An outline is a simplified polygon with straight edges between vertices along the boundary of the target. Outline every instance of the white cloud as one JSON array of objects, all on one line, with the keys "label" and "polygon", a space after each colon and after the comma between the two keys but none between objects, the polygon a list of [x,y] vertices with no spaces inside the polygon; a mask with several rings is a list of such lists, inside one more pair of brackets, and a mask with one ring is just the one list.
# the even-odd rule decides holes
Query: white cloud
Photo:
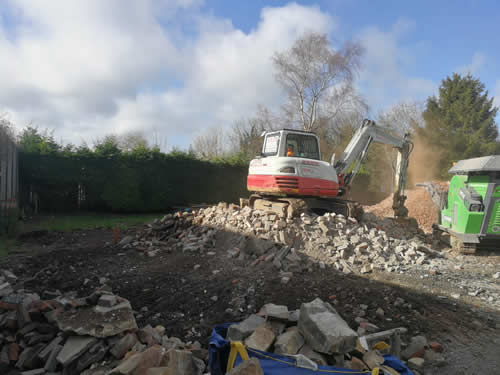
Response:
[{"label": "white cloud", "polygon": [[[203,128],[219,125],[228,126],[235,120],[253,115],[259,103],[277,109],[283,100],[283,94],[274,79],[271,57],[275,51],[288,48],[300,34],[307,30],[330,33],[338,40],[336,19],[316,7],[309,7],[291,3],[285,6],[263,8],[258,22],[252,30],[245,32],[235,27],[230,20],[203,13],[200,0],[130,0],[125,7],[122,0],[51,0],[9,0],[8,6],[0,10],[0,71],[2,82],[0,86],[0,112],[9,111],[12,120],[21,126],[31,122],[42,127],[55,128],[58,139],[79,143],[84,140],[89,142],[106,134],[142,130],[147,134],[154,133],[172,145],[179,141],[184,147],[191,137]],[[359,39],[366,49],[365,65],[360,78],[361,90],[374,110],[382,109],[396,101],[411,98],[423,98],[437,91],[435,83],[421,77],[407,76],[404,72],[418,59],[414,49],[404,45],[404,37],[417,27],[412,20],[400,19],[389,32],[371,27],[360,31]],[[11,20],[5,23],[5,14]]]},{"label": "white cloud", "polygon": [[471,63],[466,65],[461,66],[455,69],[457,73],[465,74],[469,73],[476,76],[485,64],[487,60],[487,58],[485,54],[481,52],[475,52],[472,57]]},{"label": "white cloud", "polygon": [[376,27],[369,27],[362,30],[358,37],[365,49],[364,64],[360,79],[361,88],[373,110],[382,109],[394,103],[410,99],[421,100],[437,91],[437,85],[431,80],[420,77],[408,76],[405,72],[415,64],[418,58],[417,47],[413,48],[404,44],[404,38],[406,34],[414,29],[416,25],[412,20],[400,19],[395,23],[390,31],[383,31]]},{"label": "white cloud", "polygon": [[[107,133],[141,129],[148,132],[154,129],[164,137],[188,137],[201,128],[218,124],[225,125],[254,112],[258,104],[279,105],[282,95],[273,79],[271,56],[274,51],[289,47],[298,35],[307,30],[330,32],[335,24],[332,18],[315,7],[304,7],[294,3],[278,8],[264,8],[256,28],[246,33],[234,27],[230,21],[203,14],[199,11],[200,1],[178,0],[139,0],[127,2],[126,7],[121,0],[60,1],[23,0],[9,2],[9,16],[17,21],[13,30],[0,22],[0,75],[5,78],[0,86],[0,110],[7,110],[14,121],[21,125],[31,122],[39,126],[56,128],[56,136],[72,142],[89,141]],[[191,29],[188,33],[183,29],[189,21]]]}]

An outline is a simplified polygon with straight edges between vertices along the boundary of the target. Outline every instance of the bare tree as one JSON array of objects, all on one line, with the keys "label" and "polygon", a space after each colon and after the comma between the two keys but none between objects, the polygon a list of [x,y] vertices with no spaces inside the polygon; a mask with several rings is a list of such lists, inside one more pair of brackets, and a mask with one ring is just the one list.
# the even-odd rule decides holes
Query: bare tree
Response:
[{"label": "bare tree", "polygon": [[137,149],[142,148],[149,148],[148,142],[143,133],[139,131],[131,131],[118,136],[118,141],[119,147],[122,151],[126,152],[130,152]]},{"label": "bare tree", "polygon": [[343,47],[338,50],[332,50],[327,35],[311,32],[305,34],[295,42],[293,46],[287,51],[275,53],[273,57],[273,63],[277,71],[276,78],[288,95],[288,102],[284,107],[285,113],[300,124],[304,130],[311,131],[316,129],[318,117],[323,117],[327,119],[331,119],[338,115],[342,110],[359,101],[360,97],[356,94],[353,84],[354,78],[360,67],[360,61],[363,50],[359,43],[346,42]]},{"label": "bare tree", "polygon": [[152,139],[152,147],[157,149],[163,152],[166,152],[168,144],[167,139],[168,138],[164,135],[159,134],[158,130],[156,128],[153,130]]},{"label": "bare tree", "polygon": [[415,130],[424,126],[423,112],[425,107],[424,103],[416,101],[399,102],[388,110],[380,113],[377,122],[381,125],[396,131],[401,135]]},{"label": "bare tree", "polygon": [[[379,113],[377,123],[382,126],[401,136],[407,133],[414,133],[416,129],[424,126],[424,120],[422,115],[424,107],[424,103],[416,101],[401,102],[396,104],[386,111]],[[382,180],[390,179],[392,181],[396,172],[396,164],[397,152],[392,146],[386,145],[377,145],[376,165],[382,166],[382,173],[386,175]],[[394,187],[386,183],[388,191]]]},{"label": "bare tree", "polygon": [[199,157],[205,159],[214,159],[220,157],[224,155],[227,149],[227,144],[223,130],[219,127],[213,127],[208,129],[196,136],[191,146],[191,150]]},{"label": "bare tree", "polygon": [[229,134],[229,138],[231,145],[231,151],[237,153],[241,153],[252,158],[260,152],[262,145],[262,140],[261,136],[264,131],[269,131],[279,127],[280,120],[267,108],[263,106],[259,106],[257,112],[254,117],[235,121],[232,126]]}]

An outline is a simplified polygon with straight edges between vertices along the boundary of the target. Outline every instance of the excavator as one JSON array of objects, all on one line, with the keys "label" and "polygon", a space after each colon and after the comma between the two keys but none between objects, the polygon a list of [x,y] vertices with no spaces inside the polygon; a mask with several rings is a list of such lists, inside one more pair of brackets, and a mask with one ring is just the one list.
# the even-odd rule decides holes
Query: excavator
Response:
[{"label": "excavator", "polygon": [[374,121],[365,119],[337,161],[333,153],[330,163],[321,160],[320,141],[317,135],[312,132],[290,129],[263,132],[264,140],[261,155],[250,161],[247,188],[252,194],[246,203],[253,208],[273,212],[283,217],[291,218],[306,210],[321,214],[332,212],[359,219],[363,212],[359,204],[345,198],[355,178],[372,142],[391,145],[398,151],[394,177],[393,209],[395,217],[408,217],[408,211],[404,205],[406,199],[405,190],[409,157],[413,147],[409,133],[402,137],[394,136],[386,129],[377,125]]}]

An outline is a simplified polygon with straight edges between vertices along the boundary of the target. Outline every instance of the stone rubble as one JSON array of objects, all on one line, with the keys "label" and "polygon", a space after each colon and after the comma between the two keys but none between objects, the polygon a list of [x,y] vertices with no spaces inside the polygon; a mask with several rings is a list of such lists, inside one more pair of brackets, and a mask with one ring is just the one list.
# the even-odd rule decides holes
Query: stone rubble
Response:
[{"label": "stone rubble", "polygon": [[[330,265],[345,273],[369,273],[375,270],[384,270],[390,272],[400,272],[415,266],[429,265],[432,259],[441,257],[440,253],[429,248],[421,239],[422,232],[411,221],[401,222],[388,218],[382,220],[372,214],[366,213],[361,222],[351,217],[329,213],[322,216],[302,213],[300,217],[284,218],[272,213],[220,202],[218,205],[187,212],[166,215],[161,219],[156,220],[144,230],[137,233],[134,239],[130,241],[127,237],[124,245],[119,246],[125,249],[132,248],[151,257],[161,249],[174,248],[187,253],[212,252],[217,234],[222,231],[241,234],[241,240],[227,250],[227,258],[250,259],[253,265],[266,262],[270,263],[283,272],[300,270],[305,257],[314,259],[321,268]],[[289,275],[285,275],[282,280],[285,285],[289,280]]]},{"label": "stone rubble", "polygon": [[[367,334],[359,335],[352,329],[348,325],[330,304],[317,298],[312,301],[301,305],[300,314],[288,312],[288,319],[284,320],[286,306],[267,304],[262,307],[258,314],[263,317],[253,314],[241,322],[233,325],[228,331],[228,338],[241,337],[247,336],[244,342],[249,349],[254,349],[273,352],[282,355],[301,355],[318,365],[327,365],[362,371],[371,370],[376,367],[381,367],[384,361],[382,354],[391,354],[400,357],[401,346],[404,347],[402,359],[413,368],[416,375],[421,374],[425,366],[430,365],[440,367],[446,362],[442,354],[443,348],[438,342],[427,343],[427,339],[422,336],[414,336],[407,345],[402,344],[400,335],[407,334],[407,329],[403,327],[384,331],[380,331],[374,324],[375,332]],[[277,316],[267,313],[271,311],[281,311]],[[281,333],[276,334],[277,327],[281,327]],[[368,321],[360,320],[360,326]]]},{"label": "stone rubble", "polygon": [[[37,374],[66,375],[73,374],[96,375],[152,375],[163,374],[202,375],[207,371],[208,351],[197,342],[184,342],[178,338],[167,336],[164,327],[147,325],[139,330],[132,309],[128,301],[112,293],[106,281],[88,297],[78,297],[76,293],[54,294],[53,298],[43,300],[37,295],[18,288],[14,274],[0,270],[5,290],[12,291],[0,298],[0,374],[19,370],[21,374]],[[278,354],[303,356],[320,365],[331,365],[360,370],[381,365],[381,353],[398,354],[401,350],[400,334],[407,333],[405,327],[381,332],[376,326],[360,316],[369,306],[360,304],[360,315],[356,320],[359,324],[358,333],[350,327],[330,304],[318,299],[302,304],[300,310],[289,310],[287,306],[269,303],[263,306],[258,313],[249,316],[241,322],[231,326],[228,331],[228,339],[243,341],[250,348],[266,351],[273,351]],[[415,372],[420,372],[429,364],[440,366],[445,363],[442,346],[436,342],[428,342],[424,336],[415,336],[403,347],[402,357]],[[259,364],[250,361],[234,368],[230,374],[263,374]],[[291,253],[288,247],[288,251],[278,250],[285,260]],[[376,313],[377,318],[385,317],[384,311],[379,308]]]},{"label": "stone rubble", "polygon": [[[377,272],[413,274],[420,278],[430,277],[451,282],[454,287],[464,289],[464,295],[480,299],[489,305],[500,306],[500,293],[496,285],[499,275],[494,265],[480,259],[460,256],[452,258],[428,245],[435,242],[420,230],[413,219],[380,218],[371,212],[365,212],[360,221],[332,213],[327,213],[322,216],[304,213],[297,217],[285,218],[273,213],[225,203],[186,212],[166,215],[148,225],[118,248],[133,249],[147,256],[155,256],[161,252],[179,251],[193,255],[202,254],[208,255],[223,251],[228,258],[247,262],[253,267],[270,263],[279,271],[281,285],[288,285],[297,273],[312,272],[316,266],[323,270],[328,266],[346,274],[368,275]],[[492,272],[485,278],[468,279],[463,277],[464,267],[484,267],[485,272]],[[229,240],[223,240],[221,245],[217,238],[232,236]],[[195,265],[194,270],[200,269],[201,265]],[[454,294],[453,299],[461,296]]]},{"label": "stone rubble", "polygon": [[[15,277],[11,272],[0,270],[1,277],[6,277],[11,281],[5,281],[11,291],[0,299],[0,374],[41,375],[45,374],[58,375],[70,375],[74,374],[97,375],[119,374],[124,375],[169,374],[200,375],[205,372],[208,361],[208,352],[197,342],[184,343],[180,338],[166,336],[164,327],[158,326],[154,328],[148,325],[138,330],[130,302],[110,292],[110,288],[104,285],[87,297],[77,297],[75,293],[61,294],[52,299],[43,300],[37,295],[8,284],[15,281]],[[261,322],[266,320],[258,316]]]}]

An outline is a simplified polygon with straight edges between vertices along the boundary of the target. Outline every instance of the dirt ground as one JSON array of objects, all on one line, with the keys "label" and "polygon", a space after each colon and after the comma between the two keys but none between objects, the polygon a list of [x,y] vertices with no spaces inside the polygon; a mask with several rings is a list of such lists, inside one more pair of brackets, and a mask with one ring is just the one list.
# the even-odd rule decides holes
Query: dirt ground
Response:
[{"label": "dirt ground", "polygon": [[[250,262],[227,258],[224,250],[216,244],[213,253],[191,254],[166,250],[151,258],[132,250],[125,250],[106,245],[114,236],[110,230],[88,230],[64,233],[53,233],[25,238],[19,251],[2,260],[0,267],[8,268],[21,278],[36,277],[25,286],[45,297],[55,290],[63,292],[75,291],[80,295],[90,294],[101,282],[107,282],[115,293],[130,300],[134,309],[139,326],[163,324],[168,335],[199,341],[206,344],[212,327],[219,323],[239,320],[267,303],[285,304],[291,309],[299,308],[301,303],[319,297],[334,304],[352,328],[358,327],[354,320],[361,312],[360,304],[369,305],[365,317],[382,329],[406,326],[409,330],[407,338],[422,333],[430,340],[440,341],[445,350],[446,366],[429,370],[425,374],[497,374],[500,368],[500,312],[464,299],[450,298],[445,279],[440,283],[417,274],[374,273],[364,277],[343,274],[329,268],[305,271],[301,274],[295,274],[286,286],[280,283],[281,276],[269,263],[251,267]],[[378,318],[374,312],[380,307],[385,311],[384,318]],[[492,256],[492,261],[498,262],[498,258]]]}]

